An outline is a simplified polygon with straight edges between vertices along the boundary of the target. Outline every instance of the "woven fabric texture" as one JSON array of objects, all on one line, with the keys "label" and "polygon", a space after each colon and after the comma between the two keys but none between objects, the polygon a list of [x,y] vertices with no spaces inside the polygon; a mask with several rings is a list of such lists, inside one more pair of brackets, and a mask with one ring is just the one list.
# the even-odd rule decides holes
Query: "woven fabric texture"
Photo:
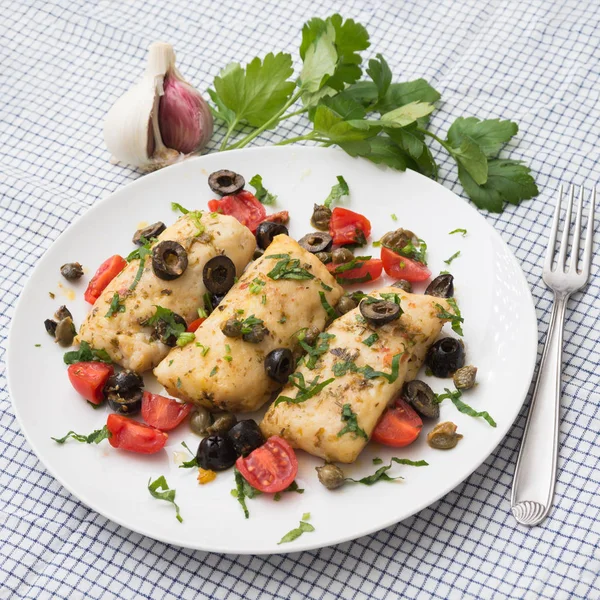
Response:
[{"label": "woven fabric texture", "polygon": [[[541,192],[540,197],[486,218],[501,234],[521,263],[536,301],[541,343],[547,330],[552,296],[541,281],[541,264],[556,191],[560,183],[597,185],[600,178],[600,5],[596,0],[346,0],[268,0],[92,1],[22,0],[3,3],[0,24],[0,225],[0,359],[4,356],[9,323],[22,287],[39,258],[65,228],[95,202],[139,176],[135,170],[111,164],[102,139],[102,121],[108,107],[142,73],[148,44],[159,39],[173,43],[182,73],[202,91],[209,87],[215,74],[230,61],[245,61],[273,50],[297,53],[302,22],[338,11],[363,23],[372,35],[370,53],[383,52],[397,81],[425,77],[443,94],[430,126],[443,134],[457,115],[516,119],[521,131],[509,149],[512,157],[530,164]],[[554,508],[544,525],[530,530],[517,526],[510,513],[509,492],[528,402],[502,444],[471,477],[442,499],[403,522],[367,537],[318,551],[267,557],[219,555],[167,546],[112,523],[80,504],[46,472],[23,438],[12,410],[2,362],[0,373],[0,598],[126,599],[130,598],[335,599],[397,598],[474,599],[600,599],[600,410],[599,373],[600,287],[597,252],[590,285],[571,300],[566,321],[558,480]],[[301,117],[255,140],[261,145],[306,132]],[[453,164],[440,155],[440,182],[461,194]],[[210,148],[217,146],[223,133],[217,132]]]}]

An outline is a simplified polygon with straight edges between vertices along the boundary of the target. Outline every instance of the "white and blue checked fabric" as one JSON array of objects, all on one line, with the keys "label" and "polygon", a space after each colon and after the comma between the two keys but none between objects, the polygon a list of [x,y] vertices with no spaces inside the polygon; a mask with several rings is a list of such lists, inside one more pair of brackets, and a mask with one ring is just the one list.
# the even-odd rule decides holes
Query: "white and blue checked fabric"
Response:
[{"label": "white and blue checked fabric", "polygon": [[[600,177],[600,6],[597,0],[329,0],[113,1],[19,0],[3,3],[0,20],[0,262],[0,357],[4,355],[8,326],[19,294],[34,265],[61,231],[98,200],[140,175],[132,169],[111,165],[102,140],[102,120],[109,105],[142,73],[148,44],[159,39],[174,44],[181,72],[200,89],[207,89],[218,70],[230,61],[244,61],[272,50],[288,50],[296,57],[302,22],[338,11],[363,23],[371,33],[371,53],[383,52],[397,81],[425,77],[443,94],[431,126],[443,133],[457,116],[514,118],[520,125],[520,133],[509,149],[512,156],[531,165],[541,192],[540,197],[498,215],[486,215],[519,258],[534,294],[543,342],[552,298],[541,281],[541,263],[556,190],[560,182],[598,184]],[[84,507],[48,475],[23,438],[11,408],[2,365],[0,385],[0,599],[42,599],[217,598],[408,599],[600,599],[600,415],[599,370],[600,293],[597,252],[590,286],[573,298],[567,315],[560,454],[555,507],[544,525],[530,530],[517,526],[509,510],[509,491],[527,407],[500,446],[472,476],[441,500],[406,521],[368,537],[317,551],[268,557],[220,555],[171,547],[122,528]],[[256,140],[263,145],[304,131],[301,117]],[[441,156],[440,182],[461,194],[451,162]]]}]

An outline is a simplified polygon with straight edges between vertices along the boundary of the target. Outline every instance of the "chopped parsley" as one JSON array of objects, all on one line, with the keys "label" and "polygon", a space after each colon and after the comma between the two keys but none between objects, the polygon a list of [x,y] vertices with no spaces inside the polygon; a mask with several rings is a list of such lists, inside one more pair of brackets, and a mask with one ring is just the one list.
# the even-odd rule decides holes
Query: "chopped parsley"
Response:
[{"label": "chopped parsley", "polygon": [[175,501],[176,493],[176,489],[170,489],[164,476],[161,476],[153,482],[149,478],[148,485],[148,489],[150,493],[154,498],[170,502],[174,507],[176,511],[176,517],[180,524],[183,520],[180,514],[180,510]]},{"label": "chopped parsley", "polygon": [[393,221],[397,221],[398,219],[398,218],[395,213],[392,213],[390,216]]},{"label": "chopped parsley", "polygon": [[185,441],[182,441],[181,444],[190,454],[192,457],[191,459],[182,463],[178,468],[195,468],[199,466],[196,455],[194,454],[188,446]]},{"label": "chopped parsley", "polygon": [[448,388],[445,388],[445,394],[435,394],[435,402],[440,403],[449,397],[460,413],[473,417],[479,417],[484,419],[490,426],[495,427],[498,425],[487,411],[476,411],[461,400],[461,391],[459,390],[450,391]]},{"label": "chopped parsley", "polygon": [[382,464],[383,462],[383,461],[380,457],[376,457],[372,459],[372,463],[375,465]]},{"label": "chopped parsley", "polygon": [[131,262],[132,260],[139,259],[140,261],[135,277],[129,287],[129,290],[133,291],[137,286],[140,280],[144,270],[147,256],[151,254],[152,250],[150,249],[151,245],[154,240],[148,240],[142,237],[141,240],[144,244],[130,253],[126,258],[127,262]]},{"label": "chopped parsley", "polygon": [[231,352],[231,348],[229,344],[226,344],[225,347],[226,355],[223,357],[225,361],[231,362],[232,360]]},{"label": "chopped parsley", "polygon": [[236,489],[231,490],[231,495],[237,499],[243,510],[246,519],[249,519],[249,511],[246,504],[246,498],[251,499],[263,493],[250,485],[235,466],[234,468],[234,474]]},{"label": "chopped parsley", "polygon": [[112,318],[115,314],[125,312],[126,308],[120,301],[119,293],[115,292],[112,299],[110,304],[109,309],[105,316],[107,318]]},{"label": "chopped parsley", "polygon": [[205,292],[203,296],[204,311],[206,314],[210,314],[213,312],[214,308],[212,304],[211,298],[209,293]]},{"label": "chopped parsley", "polygon": [[208,315],[205,309],[206,308],[198,308],[198,310],[197,310],[199,318],[207,318]]},{"label": "chopped parsley", "polygon": [[281,254],[279,255],[272,255],[266,258],[280,258],[275,266],[267,275],[269,277],[274,280],[286,279],[295,280],[307,280],[316,278],[307,269],[300,266],[300,259],[291,259],[290,254]]},{"label": "chopped parsley", "polygon": [[334,377],[319,383],[320,376],[315,377],[311,383],[307,384],[304,377],[301,373],[297,372],[289,376],[289,382],[298,389],[298,391],[295,398],[280,396],[276,399],[274,404],[275,406],[282,402],[297,404],[304,402],[318,394],[328,385],[334,381]]},{"label": "chopped parsley", "polygon": [[[357,480],[352,478],[345,478],[345,481],[353,483],[358,483],[370,486],[380,481],[386,481],[391,482],[404,478],[400,477],[390,477],[387,472],[391,469],[394,463],[411,466],[419,467],[424,466],[428,466],[427,462],[423,460],[417,461],[412,461],[408,459],[403,459],[392,457],[389,465],[385,465],[376,470],[373,474]],[[380,459],[374,459],[372,463],[377,464],[383,461]]]},{"label": "chopped parsley", "polygon": [[242,321],[242,327],[241,331],[242,335],[248,334],[252,332],[254,326],[259,325],[263,325],[264,321],[255,317],[254,315],[251,315]]},{"label": "chopped parsley", "polygon": [[436,316],[441,319],[450,320],[452,329],[459,335],[463,337],[463,332],[461,324],[464,322],[464,318],[462,318],[460,310],[454,298],[448,298],[447,301],[449,305],[453,308],[454,314],[446,310],[438,303],[434,304],[439,311]]},{"label": "chopped parsley", "polygon": [[175,202],[171,202],[171,207],[173,211],[178,211],[182,213],[184,215],[188,214],[190,211],[182,206],[181,204]]},{"label": "chopped parsley", "polygon": [[361,342],[363,343],[363,344],[370,347],[379,339],[379,337],[377,333],[373,333]]},{"label": "chopped parsley", "polygon": [[462,234],[462,237],[465,237],[467,234],[467,230],[462,228],[458,228],[449,232],[449,236],[450,235],[458,233]]},{"label": "chopped parsley", "polygon": [[272,194],[263,186],[262,177],[258,173],[250,179],[249,184],[255,188],[255,196],[262,204],[267,205],[271,205],[275,203],[277,196]]},{"label": "chopped parsley", "polygon": [[353,433],[355,438],[360,436],[368,441],[368,436],[364,430],[358,425],[357,417],[356,413],[352,412],[351,404],[347,403],[343,405],[341,416],[342,423],[345,423],[344,427],[337,433],[337,438],[347,433]]},{"label": "chopped parsley", "polygon": [[211,377],[213,377],[218,371],[218,366],[214,366],[209,375]]},{"label": "chopped parsley", "polygon": [[176,381],[176,386],[177,388],[181,388],[182,384],[182,382],[180,378],[178,377]]},{"label": "chopped parsley", "polygon": [[322,288],[326,291],[331,291],[334,289],[323,282],[321,280],[320,284]]},{"label": "chopped parsley", "polygon": [[195,333],[191,332],[184,332],[180,334],[179,335],[177,339],[177,346],[182,347],[183,347],[192,342],[195,340]]},{"label": "chopped parsley", "polygon": [[210,349],[210,347],[209,346],[205,346],[202,344],[198,342],[196,342],[196,347],[202,348],[201,352],[202,356],[206,356],[208,353]]},{"label": "chopped parsley", "polygon": [[287,321],[287,316],[283,315],[282,316],[278,322],[281,324],[285,324]]},{"label": "chopped parsley", "polygon": [[323,291],[319,291],[320,300],[323,307],[329,317],[333,319],[337,318],[338,316],[337,312],[328,302],[324,292]]},{"label": "chopped parsley", "polygon": [[[184,335],[186,328],[184,324],[175,321],[174,314],[170,309],[167,309],[158,305],[155,305],[156,310],[154,315],[147,319],[142,324],[145,326],[151,326],[156,324],[160,321],[165,324],[165,328],[161,335],[164,339],[175,336],[178,340],[180,336]],[[193,341],[191,338],[189,341]]]},{"label": "chopped parsley", "polygon": [[249,288],[250,293],[255,294],[257,294],[261,292],[263,286],[264,287],[266,283],[266,282],[258,278],[255,278],[250,285]]},{"label": "chopped parsley", "polygon": [[446,260],[444,260],[444,263],[450,265],[454,259],[455,260],[461,253],[460,251],[456,251],[451,257]]},{"label": "chopped parsley", "polygon": [[70,438],[82,443],[91,444],[98,444],[102,441],[111,437],[111,433],[105,425],[102,429],[93,431],[90,435],[84,435],[78,434],[73,431],[69,431],[66,435],[61,438],[56,438],[52,437],[51,439],[60,444],[63,444]]},{"label": "chopped parsley", "polygon": [[424,240],[419,238],[416,245],[412,240],[409,240],[407,244],[400,248],[391,248],[395,253],[400,255],[417,261],[427,266],[427,245]]},{"label": "chopped parsley", "polygon": [[[399,306],[401,305],[401,301],[400,296],[396,293],[379,293],[380,297],[385,300],[396,304]],[[399,316],[403,315],[403,310],[401,309]]]},{"label": "chopped parsley", "polygon": [[261,303],[262,305],[266,305],[267,302],[267,298],[266,294],[263,294],[261,298]]},{"label": "chopped parsley", "polygon": [[337,361],[332,368],[333,372],[336,377],[340,377],[345,375],[349,372],[363,375],[365,379],[371,379],[379,377],[383,377],[390,383],[395,382],[398,377],[399,371],[399,362],[402,355],[401,353],[394,355],[392,362],[391,373],[385,373],[380,371],[376,371],[373,367],[366,365],[362,367],[358,367],[352,360],[347,360]]},{"label": "chopped parsley", "polygon": [[98,362],[112,363],[112,361],[105,349],[95,349],[90,347],[89,343],[85,341],[81,341],[80,348],[76,351],[70,351],[65,353],[63,359],[66,364],[70,365],[79,362],[100,361]]},{"label": "chopped parsley", "polygon": [[349,187],[343,176],[336,176],[338,183],[332,186],[331,190],[328,196],[323,203],[325,207],[330,208],[334,201],[338,201],[342,197],[349,194]]},{"label": "chopped parsley", "polygon": [[278,543],[278,545],[285,543],[288,543],[296,539],[306,532],[311,532],[315,531],[314,526],[307,522],[310,518],[310,513],[304,513],[298,527],[293,529],[284,535]]},{"label": "chopped parsley", "polygon": [[353,269],[362,267],[364,264],[364,262],[369,260],[373,257],[369,256],[354,256],[352,260],[346,263],[339,264],[332,272],[332,274],[336,275]]},{"label": "chopped parsley", "polygon": [[305,363],[306,367],[311,370],[314,368],[319,358],[329,350],[329,344],[330,340],[335,338],[335,335],[324,332],[319,334],[314,346],[310,345],[304,341],[304,337],[305,331],[298,338],[301,346],[309,356],[309,358]]}]

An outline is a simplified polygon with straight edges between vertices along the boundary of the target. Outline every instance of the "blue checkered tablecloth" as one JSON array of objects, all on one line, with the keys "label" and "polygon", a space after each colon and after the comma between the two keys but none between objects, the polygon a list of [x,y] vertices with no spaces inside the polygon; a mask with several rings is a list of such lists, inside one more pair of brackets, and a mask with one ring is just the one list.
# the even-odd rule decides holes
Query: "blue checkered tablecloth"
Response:
[{"label": "blue checkered tablecloth", "polygon": [[[510,148],[511,156],[531,165],[542,194],[536,199],[487,218],[518,256],[534,294],[542,342],[548,325],[551,296],[541,282],[541,259],[555,191],[560,182],[599,184],[600,172],[600,5],[597,0],[377,0],[161,1],[4,1],[0,15],[0,334],[2,358],[14,305],[32,268],[57,236],[80,214],[97,201],[140,175],[132,169],[111,165],[102,140],[102,121],[107,108],[141,73],[149,43],[164,39],[174,44],[182,73],[200,89],[206,89],[219,69],[231,60],[244,61],[272,50],[286,50],[297,56],[301,24],[308,18],[338,11],[368,26],[372,53],[383,52],[397,80],[426,77],[444,96],[432,120],[432,128],[444,132],[457,115],[512,118],[520,124],[520,134]],[[572,300],[566,322],[560,456],[555,508],[543,526],[531,530],[516,526],[508,508],[511,480],[526,413],[525,407],[502,444],[471,477],[442,499],[406,521],[368,537],[321,550],[281,556],[258,557],[211,554],[167,546],[112,523],[79,503],[46,472],[23,438],[12,411],[2,364],[0,379],[0,599],[257,598],[329,599],[404,598],[468,599],[600,598],[600,415],[599,370],[600,293],[597,252],[592,283]],[[263,144],[303,132],[302,119],[289,119],[277,133],[266,133],[256,142]],[[441,155],[440,182],[461,194],[452,165]]]}]

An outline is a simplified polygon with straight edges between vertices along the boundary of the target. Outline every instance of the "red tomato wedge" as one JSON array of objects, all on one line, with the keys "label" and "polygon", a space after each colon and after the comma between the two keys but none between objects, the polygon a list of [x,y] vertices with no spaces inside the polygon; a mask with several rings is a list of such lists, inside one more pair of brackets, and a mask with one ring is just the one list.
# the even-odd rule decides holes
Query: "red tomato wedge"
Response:
[{"label": "red tomato wedge", "polygon": [[107,423],[107,427],[111,434],[108,442],[114,447],[133,452],[145,454],[152,454],[157,452],[164,447],[168,438],[168,434],[127,417],[113,413],[108,416]]},{"label": "red tomato wedge", "polygon": [[375,428],[372,435],[372,440],[385,445],[395,447],[403,447],[408,445],[415,441],[421,432],[423,424],[421,419],[417,413],[402,399],[397,399],[393,407],[388,408]]},{"label": "red tomato wedge", "polygon": [[147,424],[163,431],[171,430],[178,426],[189,414],[192,408],[192,404],[185,404],[178,402],[173,399],[145,391],[143,395],[141,411],[142,417]]},{"label": "red tomato wedge", "polygon": [[239,457],[236,462],[236,467],[249,484],[264,493],[274,493],[283,491],[294,481],[298,470],[298,462],[294,451],[285,439],[277,436],[272,436],[261,446],[253,451],[246,457]]},{"label": "red tomato wedge", "polygon": [[210,211],[235,217],[238,221],[249,228],[254,234],[259,224],[266,219],[266,212],[265,208],[253,194],[244,190],[233,195],[225,196],[218,200],[214,199],[208,202],[208,207]]},{"label": "red tomato wedge", "polygon": [[104,399],[103,389],[109,377],[113,374],[114,370],[112,366],[101,362],[92,361],[94,362],[81,362],[73,364],[68,367],[68,376],[71,383],[75,390],[87,400],[92,403],[97,405],[101,404]]},{"label": "red tomato wedge", "polygon": [[371,232],[371,223],[366,217],[362,215],[342,207],[335,207],[332,212],[329,228],[329,232],[333,239],[333,244],[340,245],[359,243],[364,243],[365,239],[368,238]]},{"label": "red tomato wedge", "polygon": [[410,282],[421,282],[427,280],[431,276],[431,272],[427,266],[417,261],[399,255],[388,248],[382,246],[381,253],[381,257],[383,264],[383,268],[388,275],[396,279],[403,279]]},{"label": "red tomato wedge", "polygon": [[120,255],[114,255],[102,263],[90,281],[84,294],[84,298],[88,303],[93,304],[112,280],[123,270],[127,263]]},{"label": "red tomato wedge", "polygon": [[204,318],[198,318],[190,323],[187,328],[186,332],[195,332],[199,327],[206,319]]},{"label": "red tomato wedge", "polygon": [[264,221],[272,222],[277,223],[284,224],[284,225],[288,223],[290,219],[289,212],[286,210],[281,211],[266,216],[263,220]]},{"label": "red tomato wedge", "polygon": [[341,264],[328,263],[326,266],[340,284],[348,284],[361,283],[369,281],[375,281],[381,276],[383,267],[381,259],[371,259],[364,261],[357,261],[362,265],[351,269],[340,272],[335,272],[345,265]]}]

